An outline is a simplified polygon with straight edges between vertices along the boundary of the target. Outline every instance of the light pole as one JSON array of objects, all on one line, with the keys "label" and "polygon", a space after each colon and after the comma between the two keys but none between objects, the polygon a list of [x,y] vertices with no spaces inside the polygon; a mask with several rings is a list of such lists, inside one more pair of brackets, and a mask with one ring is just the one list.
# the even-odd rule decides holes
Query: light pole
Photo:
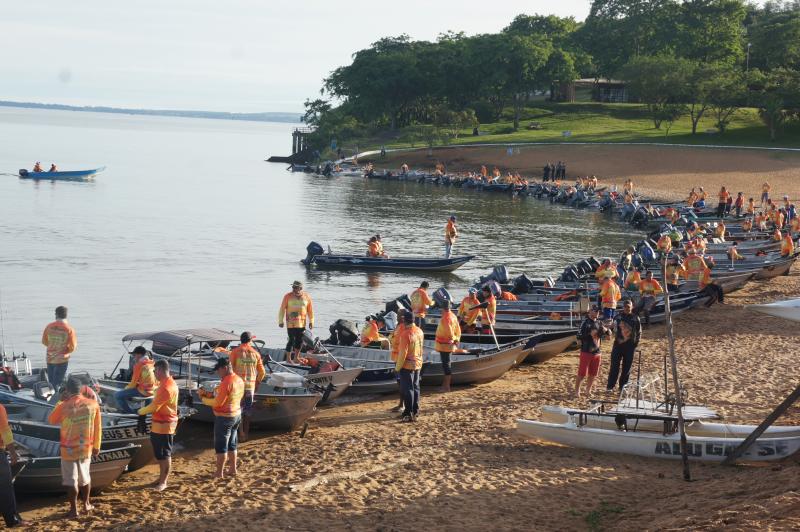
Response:
[{"label": "light pole", "polygon": [[749,71],[749,67],[750,51],[752,45],[749,41],[747,44],[746,57],[746,71]]}]

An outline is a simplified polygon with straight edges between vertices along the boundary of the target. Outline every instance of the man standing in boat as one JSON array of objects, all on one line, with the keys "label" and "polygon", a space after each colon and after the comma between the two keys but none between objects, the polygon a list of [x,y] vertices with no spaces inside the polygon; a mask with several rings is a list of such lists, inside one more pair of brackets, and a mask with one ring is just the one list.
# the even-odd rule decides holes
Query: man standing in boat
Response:
[{"label": "man standing in boat", "polygon": [[309,330],[313,329],[313,304],[310,296],[304,291],[302,282],[294,281],[292,285],[292,291],[284,295],[278,314],[279,327],[283,328],[285,323],[287,328],[288,338],[286,349],[286,359],[288,363],[299,363],[300,352],[302,344],[304,330],[307,326]]},{"label": "man standing in boat", "polygon": [[64,306],[60,306],[55,309],[55,321],[47,325],[42,336],[42,344],[46,346],[47,372],[49,382],[56,388],[62,384],[67,372],[70,355],[75,350],[77,343],[75,331],[67,322],[68,309]]},{"label": "man standing in boat", "polygon": [[603,336],[610,335],[609,331],[598,318],[599,310],[597,306],[593,305],[588,312],[587,316],[581,325],[578,335],[578,339],[580,343],[580,353],[579,366],[573,393],[576,398],[580,397],[580,386],[584,378],[587,378],[586,389],[587,396],[591,397],[594,382],[600,370],[601,358],[601,345]]},{"label": "man standing in boat", "polygon": [[412,305],[413,319],[414,323],[419,327],[423,326],[425,316],[426,316],[428,307],[432,306],[434,303],[427,292],[429,285],[428,281],[423,281],[418,288],[413,291],[410,295],[411,307]]},{"label": "man standing in boat", "polygon": [[399,375],[401,392],[404,408],[401,418],[401,422],[411,422],[416,421],[419,411],[420,389],[420,375],[423,363],[423,349],[424,335],[421,329],[413,323],[413,315],[406,312],[403,316],[405,327],[398,339],[398,355],[395,370]]},{"label": "man standing in boat", "polygon": [[444,301],[441,318],[436,330],[435,339],[435,349],[439,352],[444,376],[440,391],[449,393],[452,376],[450,361],[451,354],[457,350],[461,335],[461,330],[457,316],[451,310],[450,301]]},{"label": "man standing in boat", "polygon": [[2,404],[0,404],[0,513],[2,513],[6,526],[10,528],[23,525],[25,524],[18,513],[13,485],[11,466],[15,465],[18,459],[18,455],[15,448],[13,438],[13,434],[8,422],[7,412]]},{"label": "man standing in boat", "polygon": [[167,487],[167,482],[171,469],[171,458],[174,436],[178,422],[178,408],[179,388],[170,374],[168,361],[162,359],[154,363],[154,371],[159,384],[152,402],[138,411],[138,415],[143,416],[152,413],[152,422],[150,438],[155,458],[159,465],[160,475],[155,491],[164,491]]},{"label": "man standing in boat", "polygon": [[449,259],[451,255],[452,249],[457,239],[458,235],[458,231],[456,225],[456,215],[451,215],[446,225],[445,232],[445,258]]},{"label": "man standing in boat", "polygon": [[[633,311],[633,303],[630,299],[626,299],[623,304],[623,311],[616,318],[616,334],[611,353],[611,359],[607,384],[607,392],[613,392],[618,380],[620,393],[628,381],[634,358],[634,354],[640,340],[642,329],[640,318]],[[623,365],[620,373],[620,363]],[[651,275],[652,271],[647,273]]]}]

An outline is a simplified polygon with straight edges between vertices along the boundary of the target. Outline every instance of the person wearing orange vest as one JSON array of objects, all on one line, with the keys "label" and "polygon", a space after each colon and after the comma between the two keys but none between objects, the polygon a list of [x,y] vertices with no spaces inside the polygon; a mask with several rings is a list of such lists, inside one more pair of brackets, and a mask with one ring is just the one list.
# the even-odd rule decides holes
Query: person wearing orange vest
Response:
[{"label": "person wearing orange vest", "polygon": [[635,269],[627,274],[625,280],[623,288],[627,291],[638,291],[638,286],[642,279],[640,269]]},{"label": "person wearing orange vest", "polygon": [[66,375],[70,356],[77,346],[75,330],[67,322],[67,307],[60,306],[55,309],[55,321],[47,325],[42,336],[42,344],[46,346],[46,359],[48,380],[56,389],[62,384]]},{"label": "person wearing orange vest", "polygon": [[741,225],[742,231],[746,232],[750,232],[752,230],[753,226],[753,219],[751,218],[746,218],[742,223]]},{"label": "person wearing orange vest", "polygon": [[304,331],[307,325],[309,331],[313,329],[314,316],[313,309],[313,303],[310,296],[304,291],[302,282],[294,281],[292,285],[292,291],[284,295],[279,311],[278,317],[279,327],[283,328],[285,323],[287,328],[288,340],[286,347],[286,361],[291,364],[299,363],[300,352],[302,344]]},{"label": "person wearing orange vest", "polygon": [[153,449],[154,455],[159,465],[160,474],[155,490],[160,492],[167,488],[167,482],[171,469],[171,457],[174,439],[178,421],[178,411],[179,389],[173,378],[170,374],[168,361],[162,359],[155,362],[154,367],[155,375],[158,381],[158,387],[155,392],[154,399],[150,404],[139,409],[137,413],[141,416],[152,415],[152,423],[150,438]]},{"label": "person wearing orange vest", "polygon": [[413,291],[410,295],[411,307],[414,317],[414,322],[418,327],[422,327],[427,312],[427,308],[433,305],[434,303],[427,292],[429,285],[428,281],[423,281],[418,288]]},{"label": "person wearing orange vest", "polygon": [[259,384],[266,375],[261,354],[252,344],[254,337],[250,331],[244,331],[240,336],[240,345],[231,351],[229,360],[233,372],[244,381],[244,393],[241,404],[242,414],[242,421],[239,427],[239,438],[243,441],[247,441],[249,434],[250,419],[254,402],[254,396]]},{"label": "person wearing orange vest", "polygon": [[646,326],[650,324],[650,312],[655,304],[657,294],[663,293],[663,289],[659,282],[653,278],[653,271],[647,271],[645,275],[645,279],[641,280],[638,286],[640,294],[640,300],[637,306],[636,313],[637,315],[642,312],[644,313]]},{"label": "person wearing orange vest", "polygon": [[[81,394],[81,382],[71,377],[66,383],[63,400],[59,402],[48,416],[48,424],[60,426],[60,445],[61,467],[63,485],[67,488],[70,504],[70,517],[78,517],[81,511],[88,513],[93,509],[90,500],[91,483],[90,472],[91,458],[98,456],[102,442],[102,423],[100,410],[97,402]],[[82,504],[80,511],[77,504],[79,496]]]},{"label": "person wearing orange vest", "polygon": [[673,257],[666,266],[666,272],[665,283],[669,292],[678,292],[680,288],[680,277],[686,277],[686,270],[684,266],[677,257]]},{"label": "person wearing orange vest", "polygon": [[18,512],[13,485],[12,473],[11,466],[15,465],[19,458],[14,443],[13,434],[8,422],[7,412],[4,406],[0,403],[0,513],[2,513],[6,526],[11,528],[25,524]]},{"label": "person wearing orange vest", "polygon": [[725,241],[726,227],[723,221],[721,219],[714,231],[714,237],[719,239],[724,242]]},{"label": "person wearing orange vest", "polygon": [[403,318],[405,326],[398,339],[398,352],[395,370],[399,374],[401,393],[403,398],[404,410],[401,416],[401,422],[411,422],[416,421],[419,411],[420,389],[420,374],[423,364],[423,349],[424,335],[421,329],[414,324],[412,314],[404,313]]},{"label": "person wearing orange vest", "polygon": [[[114,395],[115,401],[120,412],[127,414],[132,414],[136,412],[132,409],[128,401],[135,397],[142,397],[151,398],[157,385],[154,369],[154,362],[148,355],[148,353],[144,346],[137,346],[132,352],[134,359],[134,365],[131,379],[128,385],[122,390],[117,391]],[[145,404],[149,404],[151,400],[147,400]]]},{"label": "person wearing orange vest", "polygon": [[782,234],[779,228],[775,228],[775,229],[772,236],[772,240],[775,242],[780,242],[782,239]]},{"label": "person wearing orange vest", "polygon": [[728,257],[732,262],[738,260],[743,260],[746,258],[740,254],[738,250],[738,246],[735,240],[728,249],[726,253]]},{"label": "person wearing orange vest", "polygon": [[763,208],[764,204],[769,201],[769,194],[771,189],[771,185],[767,182],[763,182],[762,186],[761,203]]},{"label": "person wearing orange vest", "polygon": [[794,252],[794,244],[791,232],[787,231],[783,236],[781,242],[781,256],[786,257],[791,256]]},{"label": "person wearing orange vest", "polygon": [[367,316],[365,319],[365,324],[361,332],[360,339],[360,345],[363,347],[367,347],[374,343],[382,349],[389,349],[389,342],[387,338],[383,337],[380,333],[380,329],[379,320],[374,316]]},{"label": "person wearing orange vest", "polygon": [[445,300],[441,318],[436,330],[434,349],[439,352],[444,376],[440,390],[443,392],[449,392],[452,376],[450,361],[451,354],[456,350],[461,336],[461,329],[456,315],[451,311],[450,302]]},{"label": "person wearing orange vest", "polygon": [[216,478],[224,478],[226,473],[230,476],[237,476],[237,462],[238,428],[241,421],[241,402],[244,395],[245,387],[244,381],[232,370],[229,359],[223,357],[217,360],[214,369],[222,380],[216,388],[213,394],[200,390],[199,394],[204,405],[211,407],[215,416],[214,429],[214,444],[216,455]]},{"label": "person wearing orange vest", "polygon": [[[396,327],[389,335],[389,340],[391,348],[390,353],[390,358],[393,363],[397,361],[400,344],[399,340],[405,329],[404,315],[411,312],[404,309],[399,309],[397,313],[398,315],[398,322]],[[399,404],[390,410],[393,412],[400,412],[403,408],[403,398],[402,393],[400,393]],[[396,372],[396,378],[399,387],[400,381],[399,373]]]},{"label": "person wearing orange vest", "polygon": [[599,296],[601,300],[601,304],[603,311],[602,315],[604,320],[610,320],[614,318],[618,301],[621,299],[621,292],[616,282],[611,279],[606,279],[602,284]]},{"label": "person wearing orange vest", "polygon": [[597,280],[601,282],[605,279],[615,279],[618,275],[616,265],[607,257],[603,262],[597,269],[595,272],[595,276]]},{"label": "person wearing orange vest", "polygon": [[724,292],[715,282],[711,275],[711,269],[707,267],[704,268],[698,281],[699,290],[710,296],[709,300],[704,306],[709,307],[715,303],[715,302],[724,303]]},{"label": "person wearing orange vest", "polygon": [[482,289],[483,302],[486,306],[480,310],[481,326],[491,325],[495,325],[496,311],[496,299],[489,286],[484,286]]},{"label": "person wearing orange vest", "polygon": [[372,236],[368,242],[367,256],[376,258],[381,256],[380,250],[380,246],[377,241],[375,236]]},{"label": "person wearing orange vest", "polygon": [[659,239],[657,243],[657,248],[662,254],[662,256],[668,255],[672,250],[672,240],[669,234],[663,234]]},{"label": "person wearing orange vest", "polygon": [[463,298],[458,308],[457,315],[459,318],[462,326],[474,326],[477,319],[480,314],[480,308],[474,308],[480,305],[480,301],[477,297],[478,290],[474,288],[469,288],[468,295]]},{"label": "person wearing orange vest", "polygon": [[453,247],[457,239],[458,235],[458,231],[456,225],[456,216],[452,215],[449,219],[446,225],[445,232],[445,259],[450,258]]},{"label": "person wearing orange vest", "polygon": [[500,299],[506,301],[518,301],[518,299],[516,295],[508,291],[502,290],[501,291]]},{"label": "person wearing orange vest", "polygon": [[730,197],[730,193],[725,186],[722,186],[718,195],[719,200],[717,210],[717,217],[721,219],[724,215],[727,207],[727,203]]},{"label": "person wearing orange vest", "polygon": [[686,273],[687,279],[697,281],[702,274],[703,270],[707,268],[705,261],[701,255],[696,254],[696,249],[693,247],[688,249],[689,254],[685,262]]}]

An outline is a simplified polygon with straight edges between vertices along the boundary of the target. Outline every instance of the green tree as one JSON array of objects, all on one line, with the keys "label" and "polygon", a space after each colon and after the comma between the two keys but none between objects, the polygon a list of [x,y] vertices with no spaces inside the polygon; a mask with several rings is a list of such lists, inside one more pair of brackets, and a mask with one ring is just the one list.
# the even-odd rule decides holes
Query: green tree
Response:
[{"label": "green tree", "polygon": [[742,107],[746,105],[747,99],[747,86],[745,73],[736,70],[726,69],[718,69],[709,83],[707,98],[710,105],[710,110],[715,118],[715,125],[720,133],[724,133],[736,112]]},{"label": "green tree", "polygon": [[755,74],[756,78],[753,84],[756,91],[755,97],[760,117],[769,130],[770,138],[774,142],[788,120],[796,119],[800,113],[800,72],[792,70],[780,68],[761,75]]},{"label": "green tree", "polygon": [[750,67],[766,71],[781,67],[800,70],[800,2],[768,2],[761,8],[753,4],[746,22],[747,34],[747,41],[751,43],[750,54]]},{"label": "green tree", "polygon": [[622,74],[633,96],[646,104],[649,113],[656,129],[660,129],[663,122],[673,109],[670,105],[682,103],[686,97],[688,82],[694,70],[694,64],[690,61],[669,56],[660,56],[646,57],[635,58],[628,62],[622,70]]},{"label": "green tree", "polygon": [[681,5],[677,23],[677,32],[674,37],[676,52],[681,57],[695,60],[702,63],[724,63],[729,65],[740,64],[743,58],[743,46],[742,27],[746,14],[746,6],[742,0],[686,0]]}]

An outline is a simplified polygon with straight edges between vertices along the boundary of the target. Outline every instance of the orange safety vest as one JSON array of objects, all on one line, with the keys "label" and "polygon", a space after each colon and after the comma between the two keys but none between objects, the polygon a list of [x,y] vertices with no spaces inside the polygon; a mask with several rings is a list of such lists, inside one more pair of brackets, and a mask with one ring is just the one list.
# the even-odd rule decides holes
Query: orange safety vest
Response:
[{"label": "orange safety vest", "polygon": [[477,319],[480,313],[480,309],[469,310],[481,303],[474,295],[469,295],[464,297],[461,302],[457,312],[458,317],[464,321],[468,325],[473,325]]},{"label": "orange safety vest", "polygon": [[238,417],[241,413],[241,401],[244,395],[245,388],[244,381],[234,373],[232,372],[225,376],[215,390],[215,395],[213,398],[203,397],[203,403],[212,407],[214,414],[221,417]]},{"label": "orange safety vest", "polygon": [[60,446],[62,459],[73,461],[87,459],[91,457],[93,449],[100,449],[102,441],[101,415],[98,403],[80,394],[77,394],[64,401],[58,403],[48,417],[48,423],[55,425],[60,425]]},{"label": "orange safety vest", "polygon": [[292,292],[288,292],[283,298],[279,311],[278,320],[280,325],[284,325],[284,315],[286,320],[286,326],[289,328],[306,328],[306,320],[312,327],[314,321],[313,308],[313,304],[309,295],[303,291],[299,297]]},{"label": "orange safety vest", "polygon": [[787,256],[792,255],[794,251],[794,245],[793,240],[791,234],[787,232],[785,236],[783,237],[781,245],[781,256]]},{"label": "orange safety vest", "polygon": [[377,341],[381,338],[378,327],[377,322],[373,320],[366,323],[362,330],[361,335],[360,342],[362,346],[366,346],[375,341]]},{"label": "orange safety vest", "polygon": [[444,310],[436,331],[434,348],[440,352],[453,352],[460,339],[461,333],[461,329],[456,316],[451,310]]},{"label": "orange safety vest", "polygon": [[399,338],[398,357],[397,364],[403,363],[400,368],[413,371],[422,369],[423,361],[423,352],[424,334],[420,328],[413,324],[402,331]]},{"label": "orange safety vest", "polygon": [[390,343],[391,347],[390,356],[392,362],[396,362],[397,360],[400,344],[400,339],[405,329],[405,323],[399,323],[395,329],[389,336]]},{"label": "orange safety vest", "polygon": [[42,338],[42,344],[47,346],[47,364],[62,364],[68,362],[70,355],[77,346],[77,342],[74,329],[64,320],[56,320],[46,326]]},{"label": "orange safety vest", "polygon": [[411,309],[415,316],[424,318],[426,316],[427,308],[433,305],[433,302],[427,293],[425,289],[420,287],[413,291],[410,297],[412,308]]},{"label": "orange safety vest", "polygon": [[484,309],[480,309],[480,315],[483,326],[490,322],[492,325],[495,323],[496,311],[496,299],[494,295],[490,295],[487,300],[488,304],[487,308]]},{"label": "orange safety vest", "polygon": [[139,413],[142,414],[152,413],[152,424],[151,433],[160,434],[174,435],[178,424],[178,409],[179,389],[172,376],[168,376],[164,381],[159,383],[152,404],[140,409]]},{"label": "orange safety vest", "polygon": [[500,299],[502,300],[511,301],[518,301],[518,300],[517,296],[510,292],[506,291],[501,291],[501,295]]},{"label": "orange safety vest", "polygon": [[257,386],[266,375],[261,353],[250,344],[242,344],[231,350],[229,359],[232,370],[237,375],[244,381],[244,391],[254,392]]},{"label": "orange safety vest", "polygon": [[0,403],[0,452],[13,443],[13,434],[10,428],[8,421],[7,413],[5,407]]},{"label": "orange safety vest", "polygon": [[455,224],[452,220],[448,220],[445,230],[445,241],[452,244],[458,236],[458,232]]},{"label": "orange safety vest", "polygon": [[689,280],[699,280],[702,274],[703,270],[707,268],[707,266],[704,260],[701,256],[695,255],[690,255],[685,262],[685,267],[687,272],[687,276]]},{"label": "orange safety vest", "polygon": [[615,309],[619,300],[621,299],[621,292],[616,282],[608,280],[603,286],[600,292],[602,304],[603,308],[608,308]]},{"label": "orange safety vest", "polygon": [[380,252],[380,247],[378,243],[374,241],[368,243],[368,255],[371,257],[379,257],[381,253]]},{"label": "orange safety vest", "polygon": [[627,276],[624,285],[625,290],[630,290],[632,284],[635,291],[638,288],[639,284],[642,280],[640,272],[637,270],[635,270]]},{"label": "orange safety vest", "polygon": [[642,296],[654,296],[655,294],[663,292],[663,289],[660,284],[656,279],[643,279],[639,284],[639,290]]},{"label": "orange safety vest", "polygon": [[157,382],[154,371],[154,361],[148,358],[143,358],[138,362],[134,366],[131,380],[126,389],[136,388],[142,397],[149,397],[153,395],[153,391],[157,384]]},{"label": "orange safety vest", "polygon": [[672,240],[670,236],[665,234],[660,237],[657,244],[657,248],[664,253],[669,253],[672,249]]}]

